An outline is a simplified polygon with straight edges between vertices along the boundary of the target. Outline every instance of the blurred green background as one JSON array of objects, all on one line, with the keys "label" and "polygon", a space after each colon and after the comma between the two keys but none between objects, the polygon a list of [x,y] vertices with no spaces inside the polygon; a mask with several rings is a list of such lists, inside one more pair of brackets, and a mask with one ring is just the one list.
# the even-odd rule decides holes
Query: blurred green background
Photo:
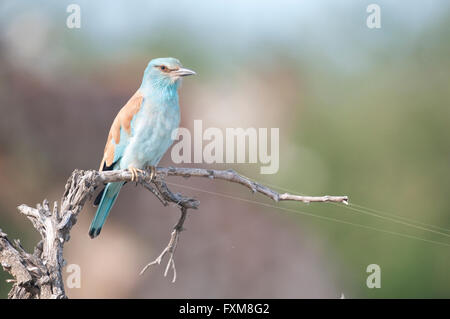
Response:
[{"label": "blurred green background", "polygon": [[[81,288],[66,289],[71,298],[262,298],[354,298],[450,298],[448,266],[450,259],[450,80],[450,4],[446,1],[376,1],[381,7],[381,29],[368,29],[366,23],[368,1],[347,1],[338,5],[335,1],[201,1],[77,1],[81,8],[81,29],[66,28],[68,1],[6,1],[0,2],[0,227],[11,239],[19,238],[30,251],[39,238],[27,219],[17,213],[16,206],[22,203],[32,205],[45,199],[58,200],[73,169],[97,169],[109,128],[116,113],[139,86],[144,68],[152,57],[175,56],[199,75],[184,81],[180,94],[183,127],[192,128],[194,119],[202,119],[205,127],[280,127],[280,169],[276,175],[259,175],[259,164],[194,165],[204,167],[231,168],[262,182],[299,193],[314,195],[348,195],[352,203],[376,210],[370,212],[357,206],[287,203],[275,204],[293,212],[208,194],[174,185],[174,189],[201,200],[201,209],[190,214],[176,254],[178,281],[174,284],[162,276],[162,266],[138,278],[141,267],[156,256],[166,244],[179,212],[173,207],[165,208],[145,190],[128,185],[122,192],[100,237],[92,241],[86,233],[95,209],[88,203],[81,214],[64,253],[68,264],[79,264],[82,272]],[[268,199],[226,182],[170,179],[174,183],[271,204]],[[370,263],[381,266],[381,289],[368,289],[366,268]],[[10,276],[0,270],[0,297],[5,297],[11,286],[4,281]],[[160,165],[173,165],[168,153]]]}]

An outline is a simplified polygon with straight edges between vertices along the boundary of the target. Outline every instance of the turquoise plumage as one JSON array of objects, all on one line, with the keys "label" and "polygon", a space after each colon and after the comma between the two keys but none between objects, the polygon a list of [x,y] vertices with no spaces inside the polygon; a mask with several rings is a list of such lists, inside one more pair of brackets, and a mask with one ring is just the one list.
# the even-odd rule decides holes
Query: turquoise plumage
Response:
[{"label": "turquoise plumage", "polygon": [[[195,72],[182,67],[181,63],[175,58],[159,58],[151,61],[145,70],[141,86],[117,115],[111,127],[105,148],[103,158],[99,170],[130,169],[135,177],[138,170],[157,165],[164,154],[173,142],[171,138],[172,131],[178,128],[180,120],[180,115],[178,95],[178,88],[182,77],[195,74]],[[105,188],[99,195],[94,203],[99,205],[88,234],[93,238],[99,235],[109,213],[124,183],[108,183]]]}]

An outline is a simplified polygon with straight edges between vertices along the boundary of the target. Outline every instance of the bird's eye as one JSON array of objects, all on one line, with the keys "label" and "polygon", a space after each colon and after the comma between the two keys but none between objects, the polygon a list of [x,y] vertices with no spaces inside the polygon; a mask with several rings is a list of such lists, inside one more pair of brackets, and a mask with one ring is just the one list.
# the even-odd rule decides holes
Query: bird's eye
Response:
[{"label": "bird's eye", "polygon": [[167,69],[167,67],[163,65],[161,67],[160,65],[160,69],[163,71],[166,71]]}]

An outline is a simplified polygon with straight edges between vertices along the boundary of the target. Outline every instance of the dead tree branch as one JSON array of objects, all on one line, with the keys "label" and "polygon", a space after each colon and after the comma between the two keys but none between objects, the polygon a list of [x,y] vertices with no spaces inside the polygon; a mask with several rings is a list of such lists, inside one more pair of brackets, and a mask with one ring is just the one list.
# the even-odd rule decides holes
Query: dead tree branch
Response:
[{"label": "dead tree branch", "polygon": [[[33,208],[26,205],[19,205],[18,210],[29,219],[42,238],[36,246],[32,255],[26,252],[18,240],[13,243],[8,239],[6,234],[0,230],[0,265],[14,278],[7,281],[14,283],[8,297],[29,299],[42,298],[67,298],[65,293],[62,275],[62,270],[65,265],[63,254],[64,245],[70,238],[70,231],[77,221],[77,217],[87,200],[91,199],[97,187],[110,182],[131,182],[132,178],[131,172],[127,170],[110,171],[100,172],[92,170],[87,171],[75,170],[67,181],[64,194],[59,204],[55,201],[52,208],[47,200]],[[347,196],[321,196],[317,197],[286,194],[280,194],[269,188],[253,181],[231,170],[217,170],[193,168],[157,168],[155,178],[150,180],[150,170],[139,174],[139,183],[154,194],[165,207],[170,203],[174,204],[181,210],[181,216],[174,228],[168,245],[156,259],[145,266],[141,274],[151,266],[160,263],[167,254],[169,258],[164,274],[166,276],[171,268],[173,272],[173,282],[176,278],[176,272],[174,256],[180,234],[187,216],[188,209],[197,209],[200,204],[198,200],[170,191],[164,180],[169,176],[196,177],[206,177],[210,179],[218,179],[243,185],[248,188],[254,193],[259,193],[275,201],[289,200],[307,203],[312,202],[338,202],[346,204],[348,200]]]}]

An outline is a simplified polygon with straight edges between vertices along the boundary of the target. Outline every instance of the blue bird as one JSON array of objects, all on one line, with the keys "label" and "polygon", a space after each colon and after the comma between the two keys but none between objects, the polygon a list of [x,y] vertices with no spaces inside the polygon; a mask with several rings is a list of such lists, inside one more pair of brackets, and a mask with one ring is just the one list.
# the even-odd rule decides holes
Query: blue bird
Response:
[{"label": "blue bird", "polygon": [[[197,74],[193,71],[182,67],[180,61],[174,58],[159,58],[151,60],[145,70],[141,86],[119,112],[112,124],[104,151],[104,155],[100,165],[100,171],[123,169],[129,169],[133,175],[133,180],[137,180],[137,172],[149,166],[153,168],[157,165],[164,154],[173,142],[171,138],[172,131],[178,128],[180,120],[178,89],[182,77]],[[115,201],[124,182],[107,183],[104,189],[97,197],[94,203],[98,208],[90,227],[89,234],[92,239],[98,236]]]}]

